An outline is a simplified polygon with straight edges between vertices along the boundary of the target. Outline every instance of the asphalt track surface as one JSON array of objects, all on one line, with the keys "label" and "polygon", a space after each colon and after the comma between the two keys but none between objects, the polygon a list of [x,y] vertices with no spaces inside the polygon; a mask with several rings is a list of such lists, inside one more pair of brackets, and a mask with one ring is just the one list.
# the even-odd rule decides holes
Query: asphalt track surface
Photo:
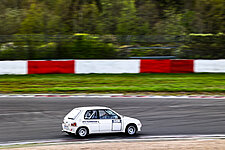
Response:
[{"label": "asphalt track surface", "polygon": [[[61,132],[61,123],[63,118],[69,111],[75,107],[86,106],[105,106],[110,107],[123,115],[140,119],[143,125],[142,132],[139,133],[135,138],[146,136],[173,135],[185,135],[198,134],[202,135],[209,134],[225,134],[225,99],[178,99],[130,98],[20,98],[0,98],[0,143],[4,143],[16,141],[44,140],[51,139],[76,140],[78,137],[71,137]],[[88,137],[88,140],[108,139],[121,139],[125,138],[125,134],[108,134],[104,135],[92,135]]]}]

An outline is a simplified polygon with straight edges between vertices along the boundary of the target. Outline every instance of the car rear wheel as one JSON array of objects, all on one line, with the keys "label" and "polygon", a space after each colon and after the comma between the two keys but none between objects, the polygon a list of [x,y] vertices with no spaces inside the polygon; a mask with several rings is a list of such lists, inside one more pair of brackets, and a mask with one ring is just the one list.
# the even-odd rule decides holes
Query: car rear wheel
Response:
[{"label": "car rear wheel", "polygon": [[82,138],[87,136],[88,134],[88,129],[84,127],[82,127],[78,129],[77,134],[78,136]]},{"label": "car rear wheel", "polygon": [[131,136],[136,134],[137,130],[136,126],[134,125],[128,125],[126,129],[126,134],[130,135]]}]

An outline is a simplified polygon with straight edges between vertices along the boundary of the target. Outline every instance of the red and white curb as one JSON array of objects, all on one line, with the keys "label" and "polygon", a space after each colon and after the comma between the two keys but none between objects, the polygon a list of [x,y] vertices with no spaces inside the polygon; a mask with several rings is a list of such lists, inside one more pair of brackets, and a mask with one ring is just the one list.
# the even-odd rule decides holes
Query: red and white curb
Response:
[{"label": "red and white curb", "polygon": [[9,97],[19,97],[23,98],[23,97],[40,98],[149,98],[157,98],[161,99],[165,98],[166,99],[170,98],[179,99],[179,98],[181,99],[185,98],[192,99],[225,99],[225,96],[163,96],[145,95],[130,95],[116,94],[112,94],[94,95],[91,94],[87,95],[75,95],[57,94],[7,94],[2,94],[1,96],[0,94],[0,98]]}]

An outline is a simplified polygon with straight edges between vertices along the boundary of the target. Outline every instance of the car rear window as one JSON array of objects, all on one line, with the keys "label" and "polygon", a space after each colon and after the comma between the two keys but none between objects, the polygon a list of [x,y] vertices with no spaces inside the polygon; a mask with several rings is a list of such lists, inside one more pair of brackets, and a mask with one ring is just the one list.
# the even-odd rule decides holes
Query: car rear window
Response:
[{"label": "car rear window", "polygon": [[67,114],[66,118],[71,119],[73,119],[74,120],[78,115],[81,111],[82,110],[77,109],[73,109],[72,111]]}]

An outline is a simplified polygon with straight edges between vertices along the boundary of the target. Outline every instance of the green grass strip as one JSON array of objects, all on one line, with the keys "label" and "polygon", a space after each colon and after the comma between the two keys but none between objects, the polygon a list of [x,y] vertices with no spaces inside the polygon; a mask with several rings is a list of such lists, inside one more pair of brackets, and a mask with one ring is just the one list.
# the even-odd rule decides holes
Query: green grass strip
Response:
[{"label": "green grass strip", "polygon": [[225,74],[89,74],[85,75],[69,74],[47,74],[42,75],[0,75],[0,93],[4,94],[5,93],[82,93],[80,92],[88,93],[97,92],[104,93],[117,92],[115,93],[134,92],[216,92],[225,93]]}]

